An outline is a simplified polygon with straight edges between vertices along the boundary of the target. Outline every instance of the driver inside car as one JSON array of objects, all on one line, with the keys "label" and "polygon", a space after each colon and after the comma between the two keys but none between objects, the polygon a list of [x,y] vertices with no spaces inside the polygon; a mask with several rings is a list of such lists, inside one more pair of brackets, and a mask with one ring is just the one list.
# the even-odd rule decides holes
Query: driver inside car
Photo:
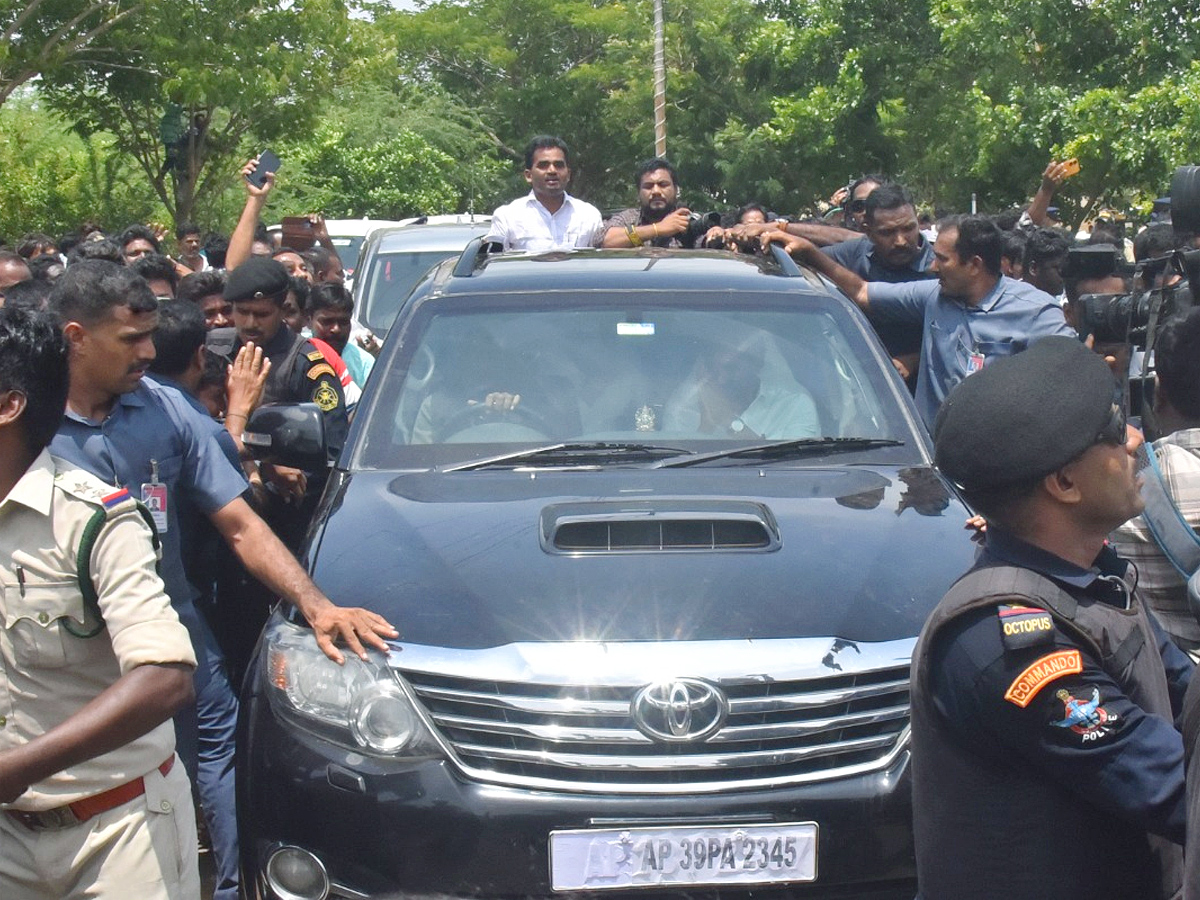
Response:
[{"label": "driver inside car", "polygon": [[747,337],[732,345],[710,345],[697,359],[689,376],[666,403],[664,430],[671,432],[692,432],[703,436],[779,440],[821,436],[821,428],[816,406],[809,392],[796,381],[782,355],[771,341],[761,334]]},{"label": "driver inside car", "polygon": [[420,403],[412,429],[410,444],[428,444],[470,440],[483,442],[545,439],[553,432],[562,431],[569,419],[561,403],[554,400],[553,394],[541,388],[537,373],[545,363],[527,354],[505,353],[490,336],[473,327],[455,335],[449,346],[436,355],[439,360],[432,388]]}]

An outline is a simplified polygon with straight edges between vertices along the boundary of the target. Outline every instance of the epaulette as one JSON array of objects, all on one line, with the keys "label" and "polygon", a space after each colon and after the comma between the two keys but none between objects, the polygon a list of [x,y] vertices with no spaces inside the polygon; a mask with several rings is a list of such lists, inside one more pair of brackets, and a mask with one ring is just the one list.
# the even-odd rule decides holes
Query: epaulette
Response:
[{"label": "epaulette", "polygon": [[1002,605],[997,608],[1003,646],[1007,650],[1021,650],[1054,643],[1055,628],[1052,616],[1046,609],[1019,605]]},{"label": "epaulette", "polygon": [[104,509],[108,519],[122,512],[136,510],[137,502],[127,489],[113,486],[102,481],[84,470],[73,468],[60,468],[55,471],[55,485],[65,493],[75,498]]},{"label": "epaulette", "polygon": [[316,349],[306,355],[306,358],[310,361],[315,362],[324,359],[324,354],[319,350]]}]

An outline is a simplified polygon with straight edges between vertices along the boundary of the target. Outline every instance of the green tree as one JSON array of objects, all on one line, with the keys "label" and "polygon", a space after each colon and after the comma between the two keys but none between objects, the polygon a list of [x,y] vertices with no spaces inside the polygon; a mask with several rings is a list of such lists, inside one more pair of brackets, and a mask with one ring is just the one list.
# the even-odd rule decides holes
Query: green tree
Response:
[{"label": "green tree", "polygon": [[104,132],[114,135],[116,149],[135,160],[176,223],[204,213],[236,178],[237,163],[248,143],[257,146],[307,133],[334,84],[337,73],[349,53],[347,8],[340,0],[266,0],[252,5],[236,0],[178,0],[147,7],[108,32],[113,54],[82,62],[69,76],[58,74],[46,78],[46,95],[84,136]]},{"label": "green tree", "polygon": [[[519,175],[523,146],[534,133],[560,134],[571,146],[575,192],[602,206],[626,204],[632,195],[631,176],[637,161],[653,155],[652,85],[652,3],[648,0],[469,0],[432,3],[417,12],[395,12],[379,20],[393,35],[402,81],[421,89],[434,85],[474,111],[497,153],[508,162],[512,174],[499,201],[525,189]],[[722,177],[714,150],[714,138],[721,124],[735,113],[749,118],[766,105],[765,97],[746,90],[736,48],[739,37],[758,22],[750,0],[693,0],[689,4],[667,3],[668,151],[690,196],[704,199],[721,191]]]},{"label": "green tree", "polygon": [[493,198],[499,191],[508,167],[496,156],[493,143],[481,133],[476,115],[453,98],[436,90],[417,91],[396,81],[393,56],[390,76],[369,66],[347,77],[322,115],[321,124],[313,136],[282,144],[277,148],[286,161],[278,189],[278,200],[290,212],[322,210],[328,215],[387,217],[391,218],[451,212],[490,211]]},{"label": "green tree", "polygon": [[72,132],[67,122],[39,104],[35,96],[16,96],[0,109],[0,192],[0,234],[11,241],[30,231],[44,231],[56,236],[76,229],[85,220],[94,221],[111,230],[135,221],[154,221],[161,218],[163,209],[139,170],[124,155],[114,151],[112,137],[100,134],[85,139]]},{"label": "green tree", "polygon": [[106,43],[110,30],[123,21],[142,12],[148,5],[147,0],[129,3],[118,0],[0,0],[0,106],[19,88],[40,76],[61,70],[73,71],[90,59],[106,55],[115,59],[112,48]]}]

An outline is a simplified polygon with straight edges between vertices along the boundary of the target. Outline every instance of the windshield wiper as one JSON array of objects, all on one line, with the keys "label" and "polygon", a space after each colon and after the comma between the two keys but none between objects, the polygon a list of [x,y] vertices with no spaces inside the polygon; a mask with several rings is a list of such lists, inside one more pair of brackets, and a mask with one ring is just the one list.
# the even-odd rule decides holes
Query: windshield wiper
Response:
[{"label": "windshield wiper", "polygon": [[466,471],[521,462],[553,463],[568,462],[575,464],[586,461],[602,463],[614,460],[627,460],[630,456],[656,459],[666,456],[676,460],[680,455],[692,452],[678,447],[640,443],[602,442],[562,442],[484,458],[439,468],[440,472],[451,472]]},{"label": "windshield wiper", "polygon": [[712,460],[746,458],[758,460],[770,460],[801,457],[807,455],[827,453],[851,452],[879,447],[903,446],[903,440],[857,437],[819,437],[767,442],[706,453],[697,453],[678,458],[669,458],[654,464],[654,468],[684,467],[701,464]]}]

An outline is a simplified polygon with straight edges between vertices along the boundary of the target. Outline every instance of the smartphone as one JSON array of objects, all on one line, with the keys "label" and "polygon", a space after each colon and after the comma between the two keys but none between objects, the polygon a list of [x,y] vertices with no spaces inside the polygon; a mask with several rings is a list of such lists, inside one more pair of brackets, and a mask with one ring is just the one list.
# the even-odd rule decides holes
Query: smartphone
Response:
[{"label": "smartphone", "polygon": [[257,167],[255,171],[246,177],[248,182],[259,189],[265,185],[266,175],[277,171],[281,164],[280,158],[272,151],[268,149],[261,152],[257,160]]},{"label": "smartphone", "polygon": [[1064,170],[1063,177],[1070,177],[1079,173],[1081,168],[1079,161],[1075,158],[1071,158],[1064,161]]}]

